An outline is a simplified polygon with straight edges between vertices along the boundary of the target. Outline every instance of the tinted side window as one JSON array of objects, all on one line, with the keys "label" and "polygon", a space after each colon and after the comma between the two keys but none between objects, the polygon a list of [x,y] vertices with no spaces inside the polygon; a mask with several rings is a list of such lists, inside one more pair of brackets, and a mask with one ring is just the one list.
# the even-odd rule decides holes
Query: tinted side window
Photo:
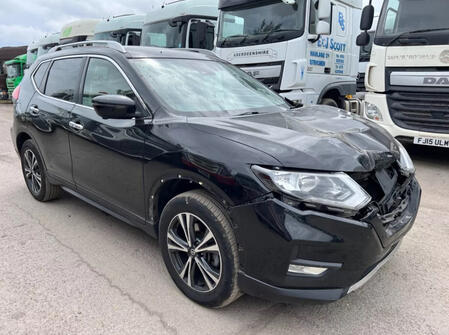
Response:
[{"label": "tinted side window", "polygon": [[71,58],[54,61],[49,73],[45,91],[45,94],[49,96],[71,102],[75,102],[76,97],[79,87],[81,75],[82,75],[84,59],[82,58]]},{"label": "tinted side window", "polygon": [[110,94],[127,96],[134,99],[135,95],[125,79],[117,68],[110,62],[104,59],[92,58],[91,57],[86,75],[83,93],[83,105],[88,106],[92,106],[92,99],[100,95]]},{"label": "tinted side window", "polygon": [[50,64],[50,62],[45,62],[40,65],[38,69],[35,73],[33,77],[35,83],[38,89],[42,92],[45,84],[44,81],[45,75]]}]

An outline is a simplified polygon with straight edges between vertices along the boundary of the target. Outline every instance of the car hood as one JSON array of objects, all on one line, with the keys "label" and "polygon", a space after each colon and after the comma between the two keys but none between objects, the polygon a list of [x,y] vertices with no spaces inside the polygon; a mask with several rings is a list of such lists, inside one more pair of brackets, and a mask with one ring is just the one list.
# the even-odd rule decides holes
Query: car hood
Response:
[{"label": "car hood", "polygon": [[399,151],[392,138],[387,132],[372,122],[362,119],[347,112],[329,106],[314,106],[290,111],[245,116],[222,118],[211,118],[203,117],[189,118],[188,122],[196,129],[220,136],[229,140],[241,143],[265,153],[276,159],[282,167],[326,171],[361,172],[369,172],[383,165],[389,165],[399,158]]}]

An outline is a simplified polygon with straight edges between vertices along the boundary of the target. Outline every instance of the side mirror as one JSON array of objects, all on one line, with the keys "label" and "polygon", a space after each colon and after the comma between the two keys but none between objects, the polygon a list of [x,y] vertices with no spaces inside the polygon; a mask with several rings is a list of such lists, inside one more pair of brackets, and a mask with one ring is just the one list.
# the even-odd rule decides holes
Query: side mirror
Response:
[{"label": "side mirror", "polygon": [[356,42],[357,46],[361,46],[360,47],[369,45],[371,37],[370,37],[369,33],[365,31],[358,35]]},{"label": "side mirror", "polygon": [[320,35],[329,35],[331,31],[330,25],[328,22],[324,21],[320,21],[317,23],[316,30],[317,34]]},{"label": "side mirror", "polygon": [[95,97],[92,101],[94,110],[97,114],[104,119],[121,119],[121,120],[134,118],[136,115],[136,105],[134,101],[130,98],[125,96],[119,95],[103,95]]},{"label": "side mirror", "polygon": [[361,18],[360,29],[360,30],[365,31],[367,31],[371,29],[373,24],[374,16],[374,10],[375,12],[374,6],[370,5],[364,7]]},{"label": "side mirror", "polygon": [[331,2],[330,0],[319,0],[318,9],[317,14],[318,12],[318,18],[320,21],[323,20],[330,20],[332,11],[332,7]]}]

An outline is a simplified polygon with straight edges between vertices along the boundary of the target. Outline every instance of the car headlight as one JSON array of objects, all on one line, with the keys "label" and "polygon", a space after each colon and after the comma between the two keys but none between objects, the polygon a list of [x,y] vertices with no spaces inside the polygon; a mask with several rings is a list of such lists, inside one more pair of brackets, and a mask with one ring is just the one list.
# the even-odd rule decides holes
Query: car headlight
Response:
[{"label": "car headlight", "polygon": [[398,162],[399,165],[402,171],[408,176],[414,174],[416,170],[413,162],[410,156],[405,148],[399,141],[395,140],[397,146],[398,146],[400,154],[400,158]]},{"label": "car headlight", "polygon": [[267,169],[257,166],[251,168],[261,181],[270,189],[287,194],[305,202],[318,204],[337,208],[353,210],[358,210],[369,204],[371,198],[363,188],[355,181],[351,177],[344,173],[319,173],[297,172],[274,170]]},{"label": "car headlight", "polygon": [[370,104],[372,103],[365,102],[365,115],[368,119],[376,121],[383,121],[383,118],[381,113],[379,109],[375,104]]}]

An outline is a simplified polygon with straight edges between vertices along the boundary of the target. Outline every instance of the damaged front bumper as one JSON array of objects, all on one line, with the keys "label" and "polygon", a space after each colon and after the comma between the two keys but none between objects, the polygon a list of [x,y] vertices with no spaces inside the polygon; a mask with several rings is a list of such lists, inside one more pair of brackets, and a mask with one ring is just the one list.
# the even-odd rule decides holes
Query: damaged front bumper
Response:
[{"label": "damaged front bumper", "polygon": [[[399,213],[395,213],[395,220],[385,223],[385,215],[372,213],[360,220],[356,220],[314,211],[304,211],[288,205],[271,196],[249,204],[233,208],[231,212],[232,219],[238,231],[240,255],[239,287],[247,294],[275,301],[292,302],[301,299],[332,301],[337,300],[360,287],[370,279],[391,257],[398,249],[402,238],[411,228],[417,215],[421,194],[420,185],[413,178],[408,185],[409,191],[408,205]],[[300,264],[328,269],[324,273],[317,275],[295,274],[288,271],[291,264]]]}]

